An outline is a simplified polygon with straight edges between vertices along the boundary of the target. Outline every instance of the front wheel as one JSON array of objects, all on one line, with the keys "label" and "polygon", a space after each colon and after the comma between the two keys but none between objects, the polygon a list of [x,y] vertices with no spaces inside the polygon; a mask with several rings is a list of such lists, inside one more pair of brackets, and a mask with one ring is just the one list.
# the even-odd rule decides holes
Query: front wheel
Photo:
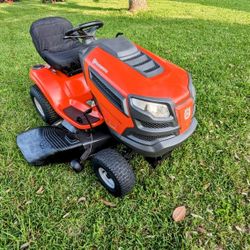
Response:
[{"label": "front wheel", "polygon": [[104,187],[112,194],[117,197],[121,197],[127,194],[131,191],[135,184],[135,177],[134,173],[132,169],[128,163],[116,150],[108,148],[100,151],[92,157],[92,165],[95,173],[98,178]]}]

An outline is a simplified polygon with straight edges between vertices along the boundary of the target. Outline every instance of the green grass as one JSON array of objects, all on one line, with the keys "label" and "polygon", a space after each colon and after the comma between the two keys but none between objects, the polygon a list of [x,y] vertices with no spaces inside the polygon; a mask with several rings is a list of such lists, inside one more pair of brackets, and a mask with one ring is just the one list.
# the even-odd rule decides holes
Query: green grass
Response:
[{"label": "green grass", "polygon": [[[30,242],[30,249],[202,249],[250,249],[249,235],[250,217],[249,131],[250,61],[250,5],[248,0],[149,0],[149,11],[135,14],[127,12],[127,0],[100,0],[99,2],[74,0],[54,5],[41,5],[38,0],[23,1],[12,5],[0,4],[0,135],[0,249],[18,249],[26,242]],[[43,124],[33,108],[29,95],[29,87],[31,83],[28,76],[30,66],[42,62],[35,50],[28,32],[31,23],[39,17],[58,15],[66,17],[76,24],[95,19],[102,19],[106,24],[98,35],[108,37],[114,36],[118,31],[124,32],[126,36],[144,47],[192,72],[197,92],[197,118],[200,123],[196,133],[155,170],[151,169],[140,155],[136,156],[131,162],[137,176],[137,183],[133,192],[123,199],[117,199],[108,194],[96,180],[88,163],[82,174],[75,174],[64,164],[38,168],[31,167],[25,161],[18,150],[15,141],[16,135],[22,131]],[[171,215],[174,208],[184,204],[188,209],[188,215],[182,223],[172,222]],[[101,201],[101,197],[116,204],[115,208],[106,207]],[[207,232],[201,233],[197,231],[198,226],[203,226]],[[83,195],[87,201],[79,204],[77,200]],[[42,185],[45,191],[41,194],[35,194]]]}]

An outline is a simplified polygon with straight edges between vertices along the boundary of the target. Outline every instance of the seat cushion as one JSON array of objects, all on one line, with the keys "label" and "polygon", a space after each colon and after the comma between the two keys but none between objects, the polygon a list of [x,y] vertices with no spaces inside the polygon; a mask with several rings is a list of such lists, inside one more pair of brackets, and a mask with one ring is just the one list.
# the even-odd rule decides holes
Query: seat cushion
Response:
[{"label": "seat cushion", "polygon": [[60,70],[66,73],[80,69],[81,69],[81,66],[79,58],[79,51],[83,49],[84,47],[84,45],[80,44],[79,46],[63,51],[56,52],[44,51],[43,53],[44,59],[48,64],[53,66],[55,69]]},{"label": "seat cushion", "polygon": [[60,17],[46,17],[48,18],[43,18],[36,21],[31,25],[30,32],[33,41],[36,48],[39,53],[46,50],[53,52],[55,52],[67,50],[80,44],[80,42],[76,39],[64,39],[65,33],[69,30],[73,28],[73,26],[67,19]]},{"label": "seat cushion", "polygon": [[72,24],[66,19],[61,17],[47,17],[36,21],[31,25],[30,32],[32,39],[37,51],[44,60],[55,69],[60,70],[69,75],[73,74],[77,70],[81,70],[81,66],[78,55],[79,50],[84,48],[82,44],[78,39],[64,39],[65,33],[69,30],[73,28]]}]

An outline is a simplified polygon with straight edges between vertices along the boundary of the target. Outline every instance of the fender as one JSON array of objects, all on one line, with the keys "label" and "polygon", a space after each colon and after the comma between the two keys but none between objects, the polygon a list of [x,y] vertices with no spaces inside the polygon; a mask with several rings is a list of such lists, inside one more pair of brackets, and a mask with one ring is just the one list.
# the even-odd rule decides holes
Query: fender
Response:
[{"label": "fender", "polygon": [[[84,125],[80,124],[74,120],[65,113],[65,109],[72,107],[79,111],[84,112],[90,108],[90,107],[86,102],[93,99],[93,96],[89,90],[82,73],[69,77],[64,74],[49,67],[44,67],[37,69],[33,67],[30,71],[30,77],[32,81],[36,83],[36,84],[49,102],[53,108],[59,115],[61,117],[73,125],[77,128],[82,129],[89,129],[89,125]],[[98,119],[98,121],[93,123],[91,127],[96,127],[103,123],[103,118],[96,106],[90,114]]]}]

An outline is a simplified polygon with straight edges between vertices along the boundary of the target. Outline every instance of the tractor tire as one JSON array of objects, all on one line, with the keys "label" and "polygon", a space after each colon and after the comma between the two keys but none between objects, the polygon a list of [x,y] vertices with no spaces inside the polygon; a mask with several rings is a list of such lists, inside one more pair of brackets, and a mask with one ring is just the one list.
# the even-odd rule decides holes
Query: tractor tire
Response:
[{"label": "tractor tire", "polygon": [[37,85],[32,85],[30,91],[30,95],[34,105],[37,111],[43,120],[44,121],[48,124],[51,125],[53,124],[60,119],[60,118],[56,112],[54,110],[48,101],[40,90]]},{"label": "tractor tire", "polygon": [[100,151],[93,155],[91,160],[94,171],[97,177],[104,187],[113,195],[117,197],[123,197],[131,191],[135,184],[135,176],[133,171],[131,167],[124,157],[117,152],[117,151],[113,149],[108,148]]}]

